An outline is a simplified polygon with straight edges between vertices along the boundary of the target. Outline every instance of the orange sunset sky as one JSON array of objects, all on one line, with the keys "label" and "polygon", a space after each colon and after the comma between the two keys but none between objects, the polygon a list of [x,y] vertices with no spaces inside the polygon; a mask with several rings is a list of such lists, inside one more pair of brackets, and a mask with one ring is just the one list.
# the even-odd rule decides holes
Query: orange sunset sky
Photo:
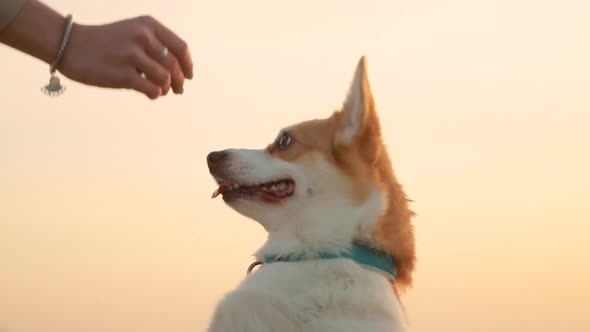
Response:
[{"label": "orange sunset sky", "polygon": [[413,331],[503,332],[589,332],[590,323],[590,1],[498,0],[283,1],[111,0],[93,1],[53,0],[48,2],[63,14],[71,12],[80,23],[100,23],[150,13],[188,40],[196,63],[195,79],[186,84],[184,96],[170,96],[154,101],[131,91],[100,90],[65,80],[68,90],[60,98],[49,98],[39,91],[48,78],[48,65],[0,45],[0,332],[178,332],[203,331],[218,299],[242,279],[255,251],[266,238],[262,228],[209,197],[215,188],[204,159],[209,151],[230,147],[264,148],[282,126],[312,118],[324,117],[340,106],[360,55],[367,55],[370,80],[394,167],[409,196],[415,201],[418,263],[414,286],[404,298]]}]

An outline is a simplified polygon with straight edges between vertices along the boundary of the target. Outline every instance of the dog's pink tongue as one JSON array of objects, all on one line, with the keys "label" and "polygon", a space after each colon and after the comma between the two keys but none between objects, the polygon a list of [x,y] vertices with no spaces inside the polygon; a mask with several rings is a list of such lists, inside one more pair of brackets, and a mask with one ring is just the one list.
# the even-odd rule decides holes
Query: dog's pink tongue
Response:
[{"label": "dog's pink tongue", "polygon": [[225,181],[220,184],[220,185],[213,193],[211,198],[215,198],[221,194],[228,188],[234,185],[233,184],[233,183],[229,181]]}]

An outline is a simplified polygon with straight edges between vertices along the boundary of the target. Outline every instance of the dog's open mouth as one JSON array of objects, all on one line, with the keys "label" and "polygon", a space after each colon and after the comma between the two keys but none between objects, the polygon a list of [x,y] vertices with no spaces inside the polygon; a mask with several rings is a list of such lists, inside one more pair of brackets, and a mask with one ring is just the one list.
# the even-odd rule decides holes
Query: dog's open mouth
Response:
[{"label": "dog's open mouth", "polygon": [[259,199],[268,202],[274,202],[282,200],[293,195],[295,191],[295,182],[291,179],[280,179],[282,180],[273,181],[255,185],[241,185],[235,182],[226,180],[220,182],[219,186],[212,195],[212,198],[222,195],[226,199],[234,198],[251,199]]}]

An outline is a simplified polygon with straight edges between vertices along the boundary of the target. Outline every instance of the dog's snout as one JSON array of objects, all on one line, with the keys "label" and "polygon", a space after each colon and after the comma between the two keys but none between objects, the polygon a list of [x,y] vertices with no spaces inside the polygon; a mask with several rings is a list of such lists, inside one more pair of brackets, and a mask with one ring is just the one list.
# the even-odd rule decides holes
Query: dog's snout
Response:
[{"label": "dog's snout", "polygon": [[220,162],[226,158],[227,156],[227,152],[225,151],[214,151],[216,152],[212,152],[207,155],[207,162],[209,166],[212,166]]}]

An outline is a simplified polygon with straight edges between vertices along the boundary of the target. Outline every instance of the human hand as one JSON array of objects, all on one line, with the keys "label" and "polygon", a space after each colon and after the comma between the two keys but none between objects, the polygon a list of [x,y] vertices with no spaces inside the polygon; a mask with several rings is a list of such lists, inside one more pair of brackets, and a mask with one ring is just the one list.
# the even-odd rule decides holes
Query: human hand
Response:
[{"label": "human hand", "polygon": [[[185,78],[191,79],[193,74],[193,62],[186,42],[166,27],[150,16],[142,16],[108,24],[91,26],[74,24],[71,34],[70,39],[58,68],[61,73],[71,79],[82,83],[101,87],[133,89],[142,93],[151,99],[155,99],[168,93],[171,87],[176,94],[182,94],[184,90],[184,82]],[[164,57],[164,46],[169,50]]]}]

